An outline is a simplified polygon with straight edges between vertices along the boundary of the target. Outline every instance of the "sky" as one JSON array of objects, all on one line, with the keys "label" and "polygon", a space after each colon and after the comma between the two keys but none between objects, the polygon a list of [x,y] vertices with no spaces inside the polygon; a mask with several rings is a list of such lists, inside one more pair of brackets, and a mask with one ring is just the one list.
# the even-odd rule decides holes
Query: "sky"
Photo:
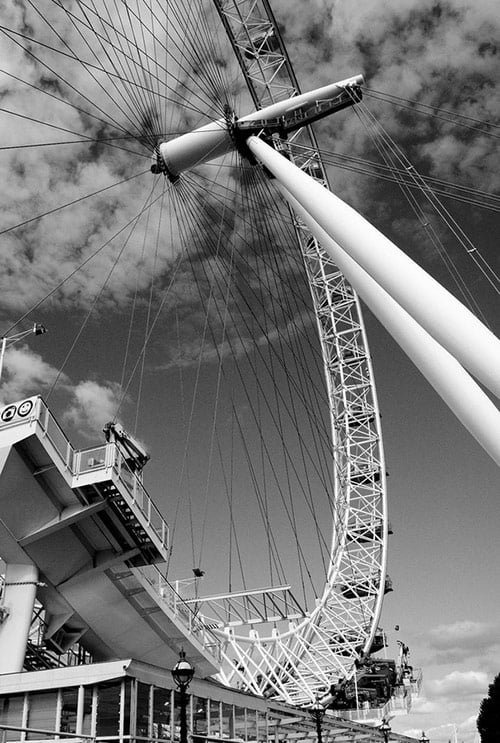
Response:
[{"label": "sky", "polygon": [[[41,16],[30,3],[5,1],[0,5],[3,25],[17,32],[4,33],[0,80],[2,143],[0,174],[3,207],[0,240],[0,317],[2,333],[20,331],[36,320],[46,324],[50,333],[8,348],[0,392],[3,403],[41,392],[79,447],[100,440],[100,427],[117,414],[154,453],[148,487],[169,520],[184,509],[187,526],[178,528],[182,537],[194,530],[193,562],[201,556],[199,520],[210,522],[207,477],[202,463],[214,413],[208,388],[218,388],[217,355],[207,339],[204,296],[216,337],[224,331],[225,354],[230,344],[249,367],[250,328],[254,322],[262,330],[257,349],[270,337],[269,316],[256,311],[257,280],[240,291],[246,302],[235,331],[226,328],[220,264],[202,250],[214,211],[226,215],[220,201],[244,208],[231,194],[246,176],[212,164],[203,173],[210,190],[190,190],[187,212],[174,197],[168,203],[180,218],[169,223],[152,207],[135,226],[134,217],[151,198],[162,204],[169,197],[150,185],[148,123],[154,117],[148,99],[121,100],[115,85],[124,68],[113,78],[92,74],[59,52],[77,48],[86,59],[102,60],[102,48],[85,46],[85,26],[73,23],[49,2]],[[379,398],[387,464],[391,525],[388,571],[395,588],[385,599],[381,623],[389,637],[388,657],[396,655],[398,638],[410,646],[412,665],[424,668],[424,686],[409,715],[391,720],[393,730],[418,735],[424,729],[433,742],[454,740],[473,743],[478,706],[500,666],[499,539],[498,470],[366,309],[365,320]],[[479,130],[477,121],[498,122],[498,10],[494,2],[391,0],[384,2],[335,2],[274,0],[273,6],[302,91],[363,72],[368,108],[420,172],[476,190],[498,192],[498,129]],[[428,220],[494,332],[500,332],[498,297],[451,233],[425,208],[420,222],[404,202],[396,186],[331,167],[329,177],[335,192],[363,213],[452,292],[458,289],[428,239]],[[205,96],[194,91],[190,76],[170,59],[169,73],[177,75],[176,100],[168,100],[162,124],[171,136],[218,114],[215,92]],[[345,112],[317,125],[322,150],[378,160],[376,148],[358,116]],[[446,207],[498,273],[498,220],[494,212],[446,199]],[[454,124],[400,107],[369,94],[376,91],[453,113]],[[140,109],[143,141],[121,139],[117,148],[102,143],[117,133],[116,121],[136,133],[133,109]],[[120,186],[12,230],[7,228],[119,181]],[[299,302],[292,312],[304,334],[310,326],[301,304],[305,289],[298,287]],[[192,243],[195,255],[190,269],[179,261],[178,243]],[[266,255],[252,242],[255,264],[244,263],[246,272],[268,266]],[[195,414],[182,390],[192,384],[202,405]],[[248,428],[252,427],[250,411],[241,390],[236,399]],[[139,355],[146,328],[150,328],[158,311],[146,358]],[[188,426],[192,447],[188,455],[175,431]],[[203,78],[203,63],[188,44],[195,76]],[[250,484],[242,466],[236,478],[244,500]],[[297,266],[291,261],[282,268],[289,282],[297,280]],[[253,197],[263,211],[266,192],[254,189]],[[158,51],[148,36],[146,65]],[[218,424],[230,420],[229,410],[221,403]],[[243,239],[238,260],[247,260],[250,248]],[[282,331],[290,321],[284,314],[273,318]],[[181,23],[173,19],[173,39],[181,39]],[[230,81],[236,70],[230,63],[221,65]],[[229,421],[219,441],[229,447]],[[278,245],[284,236],[273,226],[272,240]],[[88,258],[86,265],[67,281],[63,280]],[[223,237],[235,226],[224,220]],[[227,371],[236,388],[236,367]],[[215,532],[208,550],[223,536]],[[175,470],[178,486],[167,480]],[[249,103],[240,98],[241,114]],[[39,146],[57,140],[68,144]]]}]

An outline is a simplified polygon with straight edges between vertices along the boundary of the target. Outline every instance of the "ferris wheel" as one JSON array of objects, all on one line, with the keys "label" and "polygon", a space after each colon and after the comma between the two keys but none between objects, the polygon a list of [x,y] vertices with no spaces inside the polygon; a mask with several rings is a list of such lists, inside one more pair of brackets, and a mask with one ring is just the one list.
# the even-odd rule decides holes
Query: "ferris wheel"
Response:
[{"label": "ferris wheel", "polygon": [[[388,530],[385,469],[379,412],[368,345],[358,299],[312,218],[268,177],[272,171],[256,154],[261,133],[281,162],[293,164],[324,193],[327,179],[310,122],[359,102],[361,78],[356,76],[302,95],[267,0],[168,0],[116,0],[28,3],[9,6],[2,32],[11,52],[11,66],[3,72],[6,205],[7,222],[2,235],[15,259],[1,296],[5,315],[27,314],[47,301],[67,333],[69,307],[75,335],[65,339],[72,351],[80,340],[84,351],[54,355],[49,361],[58,371],[48,393],[63,406],[79,368],[94,381],[104,360],[114,365],[120,388],[108,385],[99,400],[116,398],[118,414],[132,416],[130,399],[137,399],[136,428],[141,412],[151,429],[163,421],[166,434],[156,434],[163,470],[155,474],[160,507],[171,526],[173,545],[166,576],[222,645],[221,681],[295,704],[308,704],[337,681],[352,677],[356,663],[377,648],[383,595],[391,588],[386,573]],[[119,319],[125,317],[121,369],[117,365]],[[96,381],[77,385],[81,400],[95,392]],[[108,336],[93,357],[96,328]],[[193,576],[185,577],[190,541]]]}]

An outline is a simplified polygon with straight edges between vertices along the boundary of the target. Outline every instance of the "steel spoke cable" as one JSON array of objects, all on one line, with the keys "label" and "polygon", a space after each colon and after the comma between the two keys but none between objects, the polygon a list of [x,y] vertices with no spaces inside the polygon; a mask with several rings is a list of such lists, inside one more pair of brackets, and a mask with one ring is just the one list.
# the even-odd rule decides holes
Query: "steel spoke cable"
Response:
[{"label": "steel spoke cable", "polygon": [[[304,601],[306,601],[306,591],[303,571],[307,569],[307,565],[302,562],[302,555],[300,547],[292,490],[291,477],[288,458],[289,453],[288,447],[285,443],[285,432],[275,383],[273,387],[276,406],[276,412],[278,431],[282,447],[285,466],[285,472],[291,519],[291,525],[297,554],[300,579]],[[299,426],[290,385],[290,376],[287,369],[286,379],[288,383],[288,392],[291,414],[294,430],[298,430]],[[268,244],[273,244],[269,230],[266,236],[257,234],[254,238],[261,244],[261,248]],[[304,453],[301,446],[302,440],[299,436],[299,446],[302,452],[302,464],[306,474],[306,490],[309,497],[311,494],[310,484],[305,465]],[[269,352],[269,362],[272,378],[275,379],[273,356]],[[282,356],[284,352],[281,335],[278,335],[278,344],[279,352]],[[279,328],[279,319],[273,311],[273,319],[275,326]],[[326,575],[326,566],[323,560],[323,568]],[[309,576],[312,584],[314,584],[310,575]],[[276,305],[272,304],[273,310]],[[269,277],[265,278],[269,281]]]},{"label": "steel spoke cable", "polygon": [[[108,9],[108,16],[116,41],[116,45],[125,61],[129,79],[138,82],[142,79],[145,88],[140,92],[138,110],[143,113],[142,122],[143,130],[148,132],[149,146],[155,147],[156,139],[151,117],[152,112],[156,110],[154,82],[148,69],[142,60],[143,50],[138,44],[135,34],[135,30],[130,21],[130,9],[126,3],[121,6],[125,8],[133,38],[133,42],[125,29],[124,16],[118,9],[117,0],[113,0],[115,10],[120,23],[121,33],[114,22]],[[125,43],[129,52],[123,48]],[[91,1],[95,9],[95,1]],[[119,37],[123,37],[123,43]]]},{"label": "steel spoke cable", "polygon": [[[206,116],[206,106],[211,111],[213,102],[200,91],[196,76],[180,61],[184,59],[183,52],[175,38],[169,35],[168,39],[175,48],[179,54],[179,58],[176,58],[176,62],[181,70],[193,84],[192,88],[186,85],[186,81],[174,78],[176,82],[185,86],[189,93],[200,101],[199,107],[204,103],[205,109],[200,107],[196,108],[189,97],[182,94],[178,94],[180,99],[186,107],[190,105],[193,111]],[[95,9],[91,8],[84,2],[80,1],[79,5],[85,7],[99,18],[102,23],[110,25]],[[138,21],[145,29],[146,32],[151,33],[150,29],[142,23],[139,17]],[[90,23],[83,25],[98,35]],[[167,48],[156,36],[159,46],[164,47],[167,52]],[[161,78],[156,74],[151,76],[161,82]],[[169,97],[166,99],[176,102],[175,96]],[[167,72],[161,66],[157,63],[162,72]],[[119,34],[120,32],[111,25],[114,31]],[[169,77],[173,76],[172,70],[169,70]],[[165,94],[160,94],[160,97],[165,98]],[[135,15],[131,8],[130,12]]]},{"label": "steel spoke cable", "polygon": [[[31,0],[27,0],[30,4],[39,15],[45,21],[62,44],[73,54],[75,59],[79,59],[79,55],[70,46],[66,41],[56,30],[35,6]],[[98,60],[98,56],[92,48],[87,38],[83,36],[75,26],[70,17],[69,11],[65,8],[59,0],[52,0],[53,3],[64,12],[84,42],[93,55],[96,60]],[[111,81],[115,89],[122,99],[124,103],[126,103],[126,99],[113,81]],[[93,75],[91,75],[92,79],[99,85],[100,89],[106,92],[106,90]],[[125,113],[121,107],[120,106],[121,113]],[[109,96],[114,103],[116,103],[113,98]],[[87,74],[92,74],[88,71],[87,69]],[[129,116],[126,117],[130,120]]]},{"label": "steel spoke cable", "polygon": [[459,243],[471,258],[480,272],[497,293],[500,293],[500,278],[487,262],[449,212],[421,179],[420,175],[383,127],[373,116],[364,104],[361,109],[365,111],[367,116],[388,146],[389,150],[393,152],[400,162],[411,174],[423,195],[446,224]]},{"label": "steel spoke cable", "polygon": [[69,207],[81,202],[87,199],[105,192],[125,183],[133,180],[150,172],[148,169],[127,177],[121,180],[85,195],[72,200],[28,219],[16,224],[0,230],[0,235],[1,235],[24,226]]},{"label": "steel spoke cable", "polygon": [[[500,129],[500,125],[456,112],[444,109],[417,101],[403,98],[398,96],[363,86],[363,90],[368,95],[373,98],[390,102],[401,107],[409,109],[415,112],[420,113],[460,126],[497,138],[500,136],[484,130],[484,127]],[[467,121],[473,122],[479,125],[478,127],[465,123]],[[420,111],[419,107],[426,110]],[[445,115],[452,117],[451,119],[446,117]],[[460,119],[466,120],[460,121]]]},{"label": "steel spoke cable", "polygon": [[[396,182],[404,182],[408,186],[415,189],[419,188],[407,171],[408,170],[389,165],[386,165],[340,153],[329,152],[322,149],[321,153],[322,161],[327,164],[354,172],[358,172],[385,180]],[[432,188],[433,193],[444,195],[450,198],[479,206],[483,208],[496,211],[500,210],[500,197],[493,193],[484,191],[453,183],[430,176],[421,176],[422,180]],[[294,151],[307,151],[308,148],[294,143],[292,147]]]},{"label": "steel spoke cable", "polygon": [[[182,59],[186,58],[190,63],[192,67],[181,66],[182,71],[194,82],[196,89],[199,89],[199,76],[194,74],[194,69],[210,70],[211,60],[210,55],[203,57],[200,50],[207,50],[207,46],[210,42],[210,32],[206,31],[202,36],[200,23],[196,22],[193,15],[195,11],[194,3],[190,4],[187,10],[187,16],[184,15],[186,11],[185,6],[180,9],[178,5],[171,2],[169,5],[173,19],[177,24],[178,28],[188,28],[190,33],[184,33],[178,42],[175,35],[167,30],[167,26],[163,27],[167,37],[177,48],[176,62],[179,63],[179,57]],[[216,111],[219,115],[223,115],[224,111],[223,103],[225,99],[223,86],[219,89],[213,85],[212,77],[209,72],[206,79],[210,84],[210,90],[211,94],[208,98],[209,110]]]},{"label": "steel spoke cable", "polygon": [[[260,512],[265,526],[265,509],[262,504],[263,502],[258,481],[248,449],[241,422],[237,413],[235,419],[237,423],[240,435],[240,439],[244,448],[247,463],[252,480],[254,484],[254,492],[257,498]],[[246,398],[249,405],[261,439],[264,440],[263,432],[259,424],[251,398],[248,393],[239,364],[236,366],[240,380],[246,393]],[[273,562],[280,575],[284,576],[283,566],[280,563],[279,552],[271,532],[271,542],[274,546],[273,553]],[[272,458],[266,445],[266,454],[272,469],[274,469]],[[276,472],[274,471],[274,476],[277,487],[281,489],[279,478]],[[202,291],[199,291],[200,300],[204,303]],[[232,342],[228,338],[228,345],[232,351]],[[204,270],[205,280],[210,281],[209,277]],[[216,343],[214,341],[214,345],[217,355],[219,352]],[[199,287],[196,276],[196,273],[194,275],[195,281]],[[184,205],[188,204],[185,197]],[[197,234],[194,239],[198,239]],[[188,258],[191,259],[188,252]]]},{"label": "steel spoke cable", "polygon": [[[8,109],[0,109],[3,111],[19,117],[34,121],[34,122],[46,125],[59,130],[64,131],[84,137],[87,135],[85,135],[63,127],[36,119],[27,115],[24,115],[18,112],[11,111]],[[34,57],[37,61],[51,71],[58,79],[67,84],[67,80],[53,71],[49,66],[44,64],[38,57],[28,50],[24,50],[29,54]],[[89,135],[87,137],[91,142],[94,138]],[[82,95],[80,92],[73,88],[78,94]],[[24,47],[20,44],[18,45],[24,49]],[[83,97],[88,100],[84,95]],[[122,129],[124,127],[118,127]]]},{"label": "steel spoke cable", "polygon": [[[222,115],[224,110],[221,102],[224,100],[224,84],[219,88],[216,83],[213,73],[212,64],[213,55],[209,54],[209,48],[211,35],[208,29],[202,34],[203,20],[199,17],[204,15],[204,13],[199,13],[198,18],[194,17],[195,11],[195,3],[191,3],[188,10],[188,17],[185,18],[182,11],[171,2],[170,7],[175,19],[181,28],[184,24],[189,29],[189,33],[184,35],[183,42],[184,48],[189,48],[191,56],[197,67],[202,69],[207,75],[206,79],[209,84],[209,88],[211,92],[211,99],[219,104],[217,108]],[[204,56],[202,54],[202,49],[208,53]]]},{"label": "steel spoke cable", "polygon": [[[427,218],[422,208],[404,180],[396,175],[396,180],[420,224],[424,229],[433,246],[449,272],[458,290],[468,305],[475,308],[476,313],[485,319],[476,300],[444,246],[441,240]],[[365,123],[366,128],[382,158],[388,163],[392,164],[398,156],[391,150],[391,144],[382,137],[376,121],[367,115],[363,118],[363,109],[356,111],[357,116]],[[415,183],[416,189],[421,190],[419,184]],[[406,167],[405,169],[408,173],[411,168]],[[396,161],[400,162],[399,157]]]},{"label": "steel spoke cable", "polygon": [[[87,68],[98,70],[103,73],[109,78],[113,78],[129,84],[130,85],[135,85],[119,74],[115,72],[105,68],[101,65],[91,63],[87,60],[83,60],[71,54],[50,46],[34,38],[0,25],[0,30],[12,41],[17,44],[28,54],[34,58],[64,82],[69,85],[63,78],[19,42],[12,38],[9,34],[13,34],[23,38],[29,42],[48,49],[74,61],[78,62]],[[206,116],[206,112],[200,108],[196,108],[192,103],[187,102],[183,104],[185,109]],[[165,98],[171,102],[177,103],[176,97],[170,97],[162,94],[162,98]],[[138,123],[131,122],[136,128]],[[81,94],[76,88],[75,92]],[[138,87],[144,87],[139,84]]]},{"label": "steel spoke cable", "polygon": [[[101,22],[104,34],[104,44],[101,36],[95,27],[92,30],[112,68],[120,77],[123,90],[123,98],[128,98],[131,109],[137,119],[140,133],[145,133],[141,120],[140,112],[146,109],[146,96],[148,92],[147,85],[142,85],[138,79],[134,77],[134,73],[131,67],[129,56],[125,52],[121,42],[120,36],[124,36],[125,43],[129,43],[124,34],[119,34],[112,20],[104,25],[102,16],[96,14]],[[117,40],[116,46],[112,41],[108,29],[108,25]],[[107,4],[104,5],[108,15],[108,19],[111,19]],[[151,147],[152,143],[149,135],[148,140]],[[95,3],[91,0],[92,4],[95,10]]]},{"label": "steel spoke cable", "polygon": [[[159,203],[159,209],[158,220],[156,230],[155,248],[154,252],[148,303],[145,325],[145,338],[148,337],[150,323],[152,311],[154,294],[155,282],[160,241],[160,232],[162,224],[162,219],[165,191],[163,188],[162,197]],[[138,387],[136,395],[136,413],[134,429],[135,434],[138,426],[138,419],[142,395],[143,383],[145,369],[146,353],[147,347],[144,343],[142,355],[139,376]]]},{"label": "steel spoke cable", "polygon": [[104,279],[98,291],[95,295],[89,308],[69,348],[53,382],[45,398],[47,402],[51,396],[77,344],[97,305],[115,270],[125,250],[128,245],[140,219],[147,208],[147,204],[152,194],[154,188],[154,184],[151,191],[138,214],[127,224],[130,228],[124,239],[122,246],[113,260],[111,266]]},{"label": "steel spoke cable", "polygon": [[[163,131],[166,127],[166,120],[162,115],[160,103],[159,73],[158,62],[159,55],[156,46],[156,35],[151,25],[153,44],[153,57],[156,70],[156,82],[153,77],[149,58],[146,52],[147,46],[143,23],[141,21],[140,28],[140,33],[142,42],[141,49],[141,54],[144,56],[147,69],[147,74],[150,81],[151,88],[155,87],[155,92],[152,96],[152,111],[156,110],[158,117],[160,130]],[[137,13],[140,18],[139,0],[135,0]],[[129,22],[132,27],[132,22],[129,14]],[[136,45],[137,43],[134,30],[134,38]],[[128,6],[127,13],[129,13]]]},{"label": "steel spoke cable", "polygon": [[[95,142],[99,140],[89,135],[85,135],[79,132],[59,126],[55,124],[48,122],[5,108],[0,108],[0,112],[26,120],[60,131],[66,132],[66,133],[81,137],[86,141],[90,143]],[[128,153],[140,156],[141,158],[146,157],[143,153],[132,151],[119,145],[113,144],[111,142],[107,142],[107,146],[128,152]]]},{"label": "steel spoke cable", "polygon": [[[273,464],[272,459],[266,444],[266,453],[270,463],[271,468],[274,472],[275,481],[277,485],[280,489],[282,499],[284,498],[276,471]],[[261,390],[263,399],[267,400],[266,404],[270,415],[274,417],[273,413],[273,407],[269,403],[266,395],[261,385],[259,385]],[[247,350],[243,343],[244,354],[251,366],[252,363]],[[299,486],[302,481],[300,476],[295,469],[295,473]],[[251,401],[247,394],[247,398],[251,407],[253,408]],[[256,421],[258,427],[258,421],[256,420],[255,411],[253,411],[253,415]],[[276,419],[274,418],[274,423],[275,427],[278,428],[276,423]],[[260,351],[258,355],[261,355]],[[290,516],[289,512],[287,516]],[[293,461],[292,464],[293,467]]]},{"label": "steel spoke cable", "polygon": [[[328,455],[332,455],[330,447],[320,447],[317,439],[315,422],[321,418],[321,410],[325,405],[325,396],[319,399],[319,391],[316,385],[307,384],[305,371],[310,369],[311,354],[307,359],[304,344],[300,343],[298,347],[300,359],[293,349],[293,355],[297,371],[301,379],[301,387],[308,393],[307,410],[307,416],[321,474],[321,479],[324,484],[325,495],[328,491],[328,481],[331,490],[333,490],[333,484],[330,479],[331,464],[328,460]],[[293,415],[295,429],[299,431],[298,414],[295,410],[295,395],[290,383],[290,378],[287,374],[288,392]],[[307,474],[306,456],[303,445],[302,437],[298,437],[298,441],[303,467]],[[314,508],[310,507],[317,534],[319,534],[319,525]],[[313,504],[312,488],[308,479],[307,489],[309,502]],[[262,191],[268,195],[269,191],[263,187],[268,185],[255,179],[255,185],[260,186]],[[270,233],[267,239],[269,245],[274,246]],[[333,506],[331,499],[327,498],[331,514]],[[318,376],[323,375],[323,369],[316,369]],[[288,302],[289,296],[285,291],[285,301]],[[293,348],[293,344],[289,338],[288,345]],[[274,249],[271,253],[279,260]],[[313,410],[313,415],[309,415],[309,410]],[[288,325],[286,331],[289,336]],[[285,251],[285,256],[289,253]]]},{"label": "steel spoke cable", "polygon": [[[251,459],[249,455],[243,430],[236,409],[233,403],[233,413],[237,422],[240,434],[240,438],[244,447],[247,462],[252,480],[254,483],[254,491],[258,499],[259,507],[265,526],[265,510],[262,505],[262,497],[260,494],[260,488],[258,485],[258,479],[256,476]],[[278,561],[277,565],[277,569],[282,570],[279,566],[279,555],[276,549],[274,551],[274,562]],[[199,287],[199,296],[203,304],[203,294]],[[248,392],[247,395],[247,399],[252,409],[253,409],[251,399],[248,398]],[[197,286],[200,287],[196,277],[196,272],[194,272],[194,276]],[[244,377],[239,372],[240,380],[244,383]],[[205,278],[209,280],[208,276],[205,271]],[[262,430],[259,435],[262,437]],[[187,203],[185,199],[184,204]],[[217,350],[215,342],[214,344]],[[229,345],[231,346],[230,340]]]},{"label": "steel spoke cable", "polygon": [[[254,278],[258,280],[258,275],[252,265],[248,261],[245,257],[240,255],[246,270],[251,273]],[[248,303],[244,295],[241,299],[249,311],[252,312],[251,306]],[[255,291],[252,286],[248,286],[249,291],[256,299],[257,297]],[[300,396],[302,395],[302,391],[296,386],[296,394]],[[308,335],[302,332],[302,336],[307,343],[308,340]],[[265,330],[261,324],[260,326],[261,334],[265,335]],[[328,440],[330,435],[325,434]],[[207,212],[209,209],[207,204],[206,206]],[[241,277],[245,278],[244,273]],[[281,361],[278,355],[278,361]],[[312,348],[313,352],[316,349]],[[216,218],[217,214],[213,216]]]},{"label": "steel spoke cable", "polygon": [[23,84],[32,88],[41,94],[46,95],[63,104],[72,108],[80,113],[101,123],[108,127],[111,123],[126,134],[121,138],[129,138],[136,139],[137,137],[124,127],[124,126],[110,118],[105,119],[98,116],[66,99],[56,95],[50,91],[43,89],[36,85],[13,74],[4,69],[0,68],[1,73],[10,77]]},{"label": "steel spoke cable", "polygon": [[[4,146],[0,147],[0,151],[19,150],[25,149],[40,148],[55,146],[60,146],[72,144],[80,144],[91,143],[108,145],[114,148],[142,158],[150,159],[150,155],[131,150],[125,147],[111,144],[112,141],[124,139],[121,137],[106,138],[86,137],[82,139],[51,142],[41,142],[26,144]],[[45,122],[35,122],[38,123],[47,123]],[[26,117],[30,121],[30,117]]]},{"label": "steel spoke cable", "polygon": [[[19,32],[10,29],[10,34],[14,34],[26,40],[52,52],[66,56],[81,64],[93,80],[125,117],[128,122],[134,127],[135,123],[121,106],[120,106],[83,62],[77,54],[72,50],[64,39],[60,39],[70,50],[71,54],[63,52],[62,50],[44,43]],[[24,52],[34,59],[40,65],[51,72],[55,77],[84,99],[88,103],[113,122],[119,128],[127,130],[98,105],[80,90],[73,85],[64,77],[52,67],[42,60],[39,56],[8,34],[4,29],[0,27],[8,37],[13,42],[22,48]],[[91,49],[90,45],[83,39],[87,44],[87,46]],[[35,8],[36,12],[40,12]]]},{"label": "steel spoke cable", "polygon": [[[147,104],[144,108],[145,112],[148,108],[153,112],[156,108],[155,102],[154,83],[151,74],[147,57],[143,63],[144,41],[142,48],[138,42],[134,25],[132,24],[129,7],[125,4],[128,22],[133,38],[133,46],[131,45],[129,36],[125,33],[127,40],[129,54],[133,59],[134,55],[132,49],[136,49],[139,60],[139,71],[142,75],[143,81],[145,85],[149,90],[147,94]],[[122,30],[125,31],[121,13],[118,13]],[[114,7],[118,12],[117,0],[114,0]],[[154,135],[153,130],[150,134]],[[143,31],[142,26],[140,31]]]},{"label": "steel spoke cable", "polygon": [[[6,331],[5,336],[15,328],[34,311],[53,295],[65,284],[100,253],[117,237],[123,232],[133,223],[136,217],[134,217],[119,229],[108,239],[61,280],[46,294],[34,304],[13,324]],[[148,209],[155,204],[159,197],[149,205]]]},{"label": "steel spoke cable", "polygon": [[[246,271],[250,273],[255,278],[259,278],[253,267],[244,256],[241,256],[241,260],[242,260],[245,266]],[[301,335],[302,338],[307,345],[309,342],[309,337],[307,333],[305,333],[303,329],[298,328],[297,330]],[[311,351],[315,356],[318,352],[315,347],[311,347]],[[249,291],[256,297],[254,289],[251,287],[249,287]],[[296,394],[301,395],[302,391],[298,388],[296,388]],[[295,314],[290,314],[290,320],[293,320]],[[327,440],[329,440],[329,434],[325,433]],[[264,329],[262,327],[260,332],[264,333]],[[244,296],[243,298],[243,302],[246,303]],[[293,351],[293,348],[290,348],[290,351]],[[280,361],[279,356],[277,361]],[[304,367],[307,368],[307,363]],[[275,270],[273,267],[271,270]],[[206,208],[209,209],[208,205]],[[303,305],[306,307],[308,305]],[[279,275],[279,272],[276,273]]]},{"label": "steel spoke cable", "polygon": [[[92,0],[92,10],[99,20],[103,31],[103,35],[99,34],[84,10],[83,15],[91,28],[103,52],[116,72],[121,72],[121,78],[122,86],[133,107],[135,115],[138,115],[138,123],[141,134],[144,134],[144,123],[141,119],[140,113],[147,110],[148,100],[152,94],[146,77],[141,86],[137,62],[131,51],[131,43],[128,35],[116,28],[107,5],[103,6],[107,12],[108,20],[100,15],[96,8],[94,0]],[[154,146],[151,130],[148,137],[150,146]],[[118,18],[123,29],[122,13],[117,12]],[[129,49],[128,55],[124,49],[122,39]],[[114,34],[116,44],[111,40],[110,32]]]}]

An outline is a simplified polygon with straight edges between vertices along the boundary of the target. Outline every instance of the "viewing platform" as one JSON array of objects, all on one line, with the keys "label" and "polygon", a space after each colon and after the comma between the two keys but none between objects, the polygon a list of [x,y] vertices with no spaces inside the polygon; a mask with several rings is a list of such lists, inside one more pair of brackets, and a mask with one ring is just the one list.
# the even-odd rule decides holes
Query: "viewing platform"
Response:
[{"label": "viewing platform", "polygon": [[81,450],[75,450],[41,398],[32,397],[0,408],[0,531],[1,557],[7,565],[0,621],[0,649],[25,611],[15,616],[16,597],[23,589],[36,584],[36,598],[45,610],[44,642],[62,653],[78,642],[99,662],[131,656],[143,662],[171,667],[183,647],[203,675],[215,674],[219,667],[219,643],[169,583],[161,569],[168,557],[169,527],[143,486],[141,472],[136,470],[123,447],[115,441]]}]

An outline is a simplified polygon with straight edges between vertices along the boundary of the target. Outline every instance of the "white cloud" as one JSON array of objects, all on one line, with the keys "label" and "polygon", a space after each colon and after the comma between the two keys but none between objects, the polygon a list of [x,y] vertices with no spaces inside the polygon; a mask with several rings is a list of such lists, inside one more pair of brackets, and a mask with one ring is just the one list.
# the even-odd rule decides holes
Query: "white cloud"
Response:
[{"label": "white cloud", "polygon": [[480,622],[469,620],[460,620],[451,624],[438,626],[431,630],[429,634],[431,648],[435,651],[433,655],[435,661],[439,663],[457,662],[474,657],[480,657],[486,654],[490,655],[494,649],[500,645],[500,626],[496,623]]},{"label": "white cloud", "polygon": [[[30,395],[37,394],[42,390],[47,389],[55,380],[58,373],[57,369],[44,361],[40,355],[26,346],[9,347],[5,352],[3,379],[0,388],[0,397],[2,402],[11,402]],[[68,382],[64,373],[60,378],[61,383]]]},{"label": "white cloud", "polygon": [[95,381],[88,380],[79,382],[73,389],[71,402],[63,417],[65,421],[74,425],[81,431],[90,428],[95,431],[97,426],[101,427],[106,423],[114,418],[117,410],[120,398],[120,386],[114,383],[100,384]]},{"label": "white cloud", "polygon": [[473,696],[481,696],[487,694],[488,684],[488,677],[485,672],[469,670],[471,671],[453,671],[440,679],[428,682],[426,686],[431,696],[461,698]]}]

